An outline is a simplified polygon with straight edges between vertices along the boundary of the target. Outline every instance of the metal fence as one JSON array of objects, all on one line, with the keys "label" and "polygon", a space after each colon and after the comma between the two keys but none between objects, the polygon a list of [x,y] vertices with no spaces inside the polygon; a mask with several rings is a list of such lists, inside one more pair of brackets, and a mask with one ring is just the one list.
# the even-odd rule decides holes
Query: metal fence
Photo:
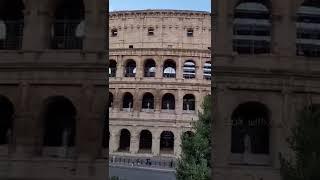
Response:
[{"label": "metal fence", "polygon": [[159,159],[151,158],[133,157],[127,157],[111,156],[109,160],[109,164],[114,165],[134,166],[137,167],[149,167],[167,169],[175,169],[176,165],[176,161],[173,159]]}]

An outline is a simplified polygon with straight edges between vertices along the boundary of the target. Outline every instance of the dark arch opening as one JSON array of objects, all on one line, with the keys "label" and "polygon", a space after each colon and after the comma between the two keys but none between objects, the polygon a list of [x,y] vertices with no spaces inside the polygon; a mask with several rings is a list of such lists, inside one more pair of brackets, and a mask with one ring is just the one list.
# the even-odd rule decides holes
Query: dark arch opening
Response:
[{"label": "dark arch opening", "polygon": [[116,77],[117,66],[117,62],[114,60],[110,60],[109,67],[109,77]]},{"label": "dark arch opening", "polygon": [[77,112],[72,102],[68,99],[62,96],[55,96],[47,99],[44,104],[44,112],[43,116],[44,126],[45,131],[44,132],[44,146],[53,146],[57,147],[66,145],[69,146],[75,146],[76,124],[76,116]]},{"label": "dark arch opening", "polygon": [[169,59],[164,62],[163,71],[163,77],[168,78],[175,78],[176,76],[176,64],[174,60]]},{"label": "dark arch opening", "polygon": [[111,108],[113,107],[113,95],[110,91],[109,93],[109,97],[108,101],[109,101],[108,103],[108,107]]},{"label": "dark arch opening", "polygon": [[154,96],[150,93],[148,92],[143,95],[142,104],[142,109],[154,109]]},{"label": "dark arch opening", "polygon": [[152,144],[152,133],[148,130],[142,130],[140,133],[139,150],[140,152],[145,153],[151,152]]},{"label": "dark arch opening", "polygon": [[136,73],[136,62],[134,60],[130,59],[129,59],[126,64],[125,68],[125,72],[124,73],[125,77],[135,77]]},{"label": "dark arch opening", "polygon": [[192,60],[188,60],[184,63],[183,70],[183,77],[186,79],[194,79],[196,76],[196,66],[194,61]]},{"label": "dark arch opening", "polygon": [[155,77],[156,69],[156,64],[154,60],[152,59],[148,59],[145,61],[144,72],[144,77]]},{"label": "dark arch opening", "polygon": [[131,135],[129,131],[130,130],[124,129],[122,129],[120,134],[119,151],[129,151],[130,149],[130,143]]},{"label": "dark arch opening", "polygon": [[14,112],[14,107],[10,100],[4,96],[1,96],[0,94],[0,145],[9,144],[11,143],[13,130]]},{"label": "dark arch opening", "polygon": [[296,30],[297,28],[296,37],[296,53],[298,56],[315,57],[320,57],[320,44],[319,46],[320,38],[320,5],[319,1],[313,0],[308,0],[303,2],[298,10],[297,15]]},{"label": "dark arch opening", "polygon": [[183,110],[190,111],[195,111],[195,96],[191,94],[188,94],[184,96],[183,99]]},{"label": "dark arch opening", "polygon": [[[269,154],[269,112],[266,106],[258,102],[248,102],[239,105],[234,111],[231,118],[233,123],[232,128],[231,153],[244,153],[246,148],[248,152],[255,154]],[[247,142],[245,141],[247,136]]]},{"label": "dark arch opening", "polygon": [[161,133],[160,142],[160,153],[167,154],[173,154],[174,148],[174,134],[170,131],[164,131]]},{"label": "dark arch opening", "polygon": [[165,110],[174,110],[175,108],[175,99],[174,95],[173,95],[169,93],[168,93],[164,95],[162,99],[162,109]]},{"label": "dark arch opening", "polygon": [[241,0],[237,5],[234,10],[234,20],[233,24],[234,28],[233,33],[233,50],[240,54],[266,54],[270,53],[271,45],[271,35],[272,25],[271,21],[270,8],[271,4],[269,0]]},{"label": "dark arch opening", "polygon": [[24,24],[24,14],[23,12],[25,8],[24,3],[20,0],[4,0],[0,2],[0,49],[21,49],[22,45],[23,34]]},{"label": "dark arch opening", "polygon": [[53,24],[52,37],[52,49],[82,49],[83,42],[83,38],[85,35],[84,29],[85,9],[84,4],[82,0],[71,0],[65,1],[59,1],[54,15],[55,19]]},{"label": "dark arch opening", "polygon": [[133,97],[131,93],[127,92],[126,92],[123,97],[123,110],[127,111],[125,110],[131,111],[133,106]]}]

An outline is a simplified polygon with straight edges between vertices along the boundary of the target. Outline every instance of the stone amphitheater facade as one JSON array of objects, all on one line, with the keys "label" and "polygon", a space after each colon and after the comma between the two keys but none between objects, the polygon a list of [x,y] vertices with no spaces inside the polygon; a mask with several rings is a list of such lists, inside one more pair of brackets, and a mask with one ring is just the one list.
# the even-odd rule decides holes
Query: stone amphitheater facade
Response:
[{"label": "stone amphitheater facade", "polygon": [[213,44],[214,60],[213,101],[214,107],[213,141],[215,145],[213,149],[213,179],[224,180],[281,180],[280,172],[279,151],[287,158],[294,158],[292,151],[288,147],[287,138],[291,133],[291,127],[296,123],[298,112],[304,108],[316,107],[320,102],[320,64],[319,60],[320,56],[319,36],[320,12],[319,1],[301,0],[252,0],[248,1],[236,0],[213,0],[214,14]]},{"label": "stone amphitheater facade", "polygon": [[[107,143],[102,143],[103,135],[103,122],[105,122],[105,105],[107,98],[105,91],[109,88],[106,81],[106,73],[107,65],[105,53],[105,30],[106,26],[105,21],[107,0],[73,0],[69,1],[51,0],[5,0],[0,2],[0,154],[0,179],[32,180],[39,179],[45,180],[80,179],[106,179],[107,173]],[[67,29],[65,32],[60,29]],[[106,137],[104,142],[108,142]]]},{"label": "stone amphitheater facade", "polygon": [[109,111],[110,155],[149,157],[177,157],[181,153],[180,144],[180,138],[183,133],[192,133],[191,123],[198,119],[198,113],[201,109],[203,97],[211,93],[211,20],[210,13],[206,12],[177,10],[138,10],[136,11],[121,11],[111,12],[109,16]]}]

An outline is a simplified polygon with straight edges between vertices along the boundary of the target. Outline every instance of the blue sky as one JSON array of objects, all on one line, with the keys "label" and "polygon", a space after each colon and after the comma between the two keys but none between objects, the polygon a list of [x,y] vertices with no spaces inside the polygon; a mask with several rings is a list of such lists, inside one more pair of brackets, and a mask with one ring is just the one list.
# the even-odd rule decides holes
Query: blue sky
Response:
[{"label": "blue sky", "polygon": [[109,11],[120,10],[130,10],[151,9],[169,9],[186,10],[190,10],[207,11],[211,12],[211,0],[109,0]]}]

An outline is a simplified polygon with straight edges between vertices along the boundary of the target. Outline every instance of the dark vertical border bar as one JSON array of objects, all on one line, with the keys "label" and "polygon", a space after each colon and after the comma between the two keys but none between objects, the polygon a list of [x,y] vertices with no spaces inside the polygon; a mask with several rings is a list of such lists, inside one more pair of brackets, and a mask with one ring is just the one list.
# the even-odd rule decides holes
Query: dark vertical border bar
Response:
[{"label": "dark vertical border bar", "polygon": [[216,12],[214,6],[214,4],[215,0],[211,0],[211,40],[211,80],[211,98],[213,105],[210,107],[212,107],[211,111],[212,111],[211,121],[212,123],[211,142],[211,179],[214,179],[214,135],[213,128],[215,123],[214,122],[214,117],[213,119],[215,112],[215,102],[214,104],[215,100],[214,97],[215,97],[213,93],[214,93],[214,82],[215,78],[214,73],[215,68],[214,67],[214,51],[215,47],[214,40],[215,32],[214,34],[215,22],[215,18]]},{"label": "dark vertical border bar", "polygon": [[[105,20],[103,23],[105,24],[105,46],[106,64],[106,78],[107,88],[106,92],[107,96],[106,95],[105,111],[105,115],[103,120],[104,124],[103,123],[104,130],[103,134],[104,136],[103,140],[108,143],[107,144],[108,154],[106,155],[107,159],[107,179],[109,179],[109,139],[111,139],[106,137],[109,137],[109,111],[108,107],[109,97],[109,75],[108,71],[109,65],[109,26],[109,0],[106,0],[106,1]],[[108,141],[105,141],[106,140]]]}]

